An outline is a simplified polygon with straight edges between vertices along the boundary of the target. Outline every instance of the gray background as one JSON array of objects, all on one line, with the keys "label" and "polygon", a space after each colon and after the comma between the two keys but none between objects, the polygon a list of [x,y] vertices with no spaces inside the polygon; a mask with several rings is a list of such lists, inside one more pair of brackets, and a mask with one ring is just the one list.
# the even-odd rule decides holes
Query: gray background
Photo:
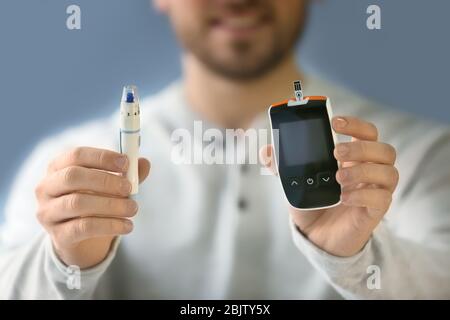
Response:
[{"label": "gray background", "polygon": [[[136,83],[144,95],[157,91],[179,75],[178,48],[165,18],[154,11],[149,0],[0,0],[0,96],[1,102],[0,133],[2,137],[0,164],[0,213],[16,170],[38,140],[72,124],[108,113],[118,106],[122,84]],[[446,123],[450,123],[450,109],[443,97],[448,91],[450,45],[448,40],[450,0],[398,0],[394,1],[338,0],[322,0],[313,5],[309,28],[299,52],[304,68],[341,83],[360,93],[401,109],[419,114]],[[369,4],[379,4],[382,10],[382,31],[371,31],[366,28],[366,9]],[[81,5],[82,14],[82,30],[70,31],[66,29],[66,7],[71,4]]]}]

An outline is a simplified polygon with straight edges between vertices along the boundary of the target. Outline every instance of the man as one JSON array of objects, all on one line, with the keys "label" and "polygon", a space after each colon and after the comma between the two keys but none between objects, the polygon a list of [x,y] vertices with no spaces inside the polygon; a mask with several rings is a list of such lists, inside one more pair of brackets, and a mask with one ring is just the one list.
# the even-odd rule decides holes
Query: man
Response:
[{"label": "man", "polygon": [[[142,156],[139,165],[141,182],[145,180],[152,164],[151,176],[141,185],[137,200],[129,199],[130,183],[119,174],[127,171],[128,160],[116,153],[117,116],[87,124],[46,140],[35,150],[17,178],[7,208],[7,220],[2,232],[2,243],[6,249],[0,259],[0,297],[5,298],[268,298],[450,298],[450,174],[448,167],[450,136],[445,128],[417,121],[410,117],[385,110],[348,92],[301,73],[294,61],[295,42],[303,30],[307,12],[308,1],[257,1],[155,0],[156,8],[167,14],[183,48],[183,79],[142,104]],[[177,165],[171,159],[173,144],[171,136],[175,129],[184,128],[192,132],[194,120],[202,120],[203,128],[268,128],[265,110],[269,104],[291,96],[290,85],[295,78],[304,80],[306,94],[330,95],[337,115],[332,124],[335,132],[353,138],[336,146],[335,157],[344,165],[335,175],[343,190],[341,204],[334,208],[303,213],[287,206],[276,177],[261,175],[258,165]],[[274,171],[271,147],[261,149],[262,161]],[[81,268],[79,289],[67,282],[79,273]],[[36,214],[44,232],[34,223]],[[219,140],[216,147],[225,147]]]}]

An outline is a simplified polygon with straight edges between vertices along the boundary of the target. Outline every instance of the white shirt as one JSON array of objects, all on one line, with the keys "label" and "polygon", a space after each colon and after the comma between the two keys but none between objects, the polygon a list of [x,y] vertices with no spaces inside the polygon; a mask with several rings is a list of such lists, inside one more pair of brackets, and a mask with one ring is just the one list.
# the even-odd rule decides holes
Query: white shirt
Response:
[{"label": "white shirt", "polygon": [[[256,299],[403,298],[450,298],[450,135],[447,127],[416,120],[411,116],[390,111],[325,82],[311,78],[306,81],[305,92],[309,95],[328,95],[331,99],[335,115],[353,115],[375,123],[380,131],[380,140],[395,145],[398,154],[397,163],[401,178],[391,208],[362,251],[352,257],[342,258],[329,255],[304,238],[291,224],[280,184],[275,176],[261,175],[259,165],[198,165],[179,165],[170,160],[174,144],[170,136],[177,127],[193,131],[193,121],[202,119],[190,109],[183,95],[181,84],[174,84],[160,93],[142,102],[142,139],[141,154],[152,161],[152,173],[141,186],[137,200],[140,206],[133,232],[115,242],[107,259],[94,268],[81,271],[81,290],[69,290],[66,284],[69,275],[66,266],[55,256],[49,238],[35,220],[36,204],[33,189],[43,176],[50,160],[66,149],[83,145],[118,150],[118,114],[73,128],[45,140],[35,149],[15,180],[6,209],[6,220],[0,232],[0,298],[84,299],[97,298],[142,298],[231,299],[250,298]],[[368,282],[372,283],[373,264],[379,267],[381,289],[374,289]],[[255,127],[269,128],[265,113],[255,121]],[[204,129],[213,126],[203,121]]]}]

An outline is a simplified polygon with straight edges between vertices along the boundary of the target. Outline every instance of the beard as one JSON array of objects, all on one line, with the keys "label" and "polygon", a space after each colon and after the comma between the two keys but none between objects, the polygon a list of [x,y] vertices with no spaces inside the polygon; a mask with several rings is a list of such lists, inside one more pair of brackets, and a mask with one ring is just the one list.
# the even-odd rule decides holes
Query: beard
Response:
[{"label": "beard", "polygon": [[218,46],[214,44],[214,39],[209,39],[207,31],[198,29],[194,30],[186,27],[177,27],[175,23],[175,31],[182,45],[187,52],[193,56],[211,71],[220,76],[237,81],[246,81],[259,78],[268,73],[282,63],[286,57],[290,55],[295,48],[297,43],[301,37],[306,23],[307,11],[307,4],[299,13],[297,17],[288,23],[282,21],[278,21],[274,15],[274,11],[269,1],[250,1],[249,4],[254,5],[258,5],[269,25],[263,27],[270,29],[264,31],[264,36],[240,39],[229,39],[226,43],[222,43]]},{"label": "beard", "polygon": [[260,54],[254,54],[251,43],[244,41],[236,41],[230,44],[230,49],[233,53],[233,58],[226,60],[218,58],[214,52],[206,50],[201,50],[201,48],[195,49],[191,51],[197,58],[200,62],[213,72],[223,77],[234,80],[250,80],[258,78],[264,75],[277,67],[292,50],[295,46],[296,42],[294,39],[287,47],[282,47],[277,44],[267,47],[265,52]]}]

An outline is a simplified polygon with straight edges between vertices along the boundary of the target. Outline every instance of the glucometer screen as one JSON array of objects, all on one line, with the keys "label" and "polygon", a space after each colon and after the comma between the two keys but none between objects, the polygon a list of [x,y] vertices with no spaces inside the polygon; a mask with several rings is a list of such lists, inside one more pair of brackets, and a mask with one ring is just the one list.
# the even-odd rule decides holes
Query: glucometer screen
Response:
[{"label": "glucometer screen", "polygon": [[308,105],[303,105],[290,107],[272,108],[271,113],[272,127],[278,130],[278,141],[273,141],[276,146],[280,169],[295,167],[299,170],[305,171],[312,170],[317,167],[329,167],[334,165],[335,161],[333,154],[334,144],[326,105],[322,102],[309,102]]},{"label": "glucometer screen", "polygon": [[307,119],[303,120],[280,123],[280,131],[283,133],[280,135],[281,151],[284,153],[282,157],[286,166],[304,165],[310,163],[327,161],[328,157],[328,151],[327,142],[324,133],[327,132],[322,119]]}]

